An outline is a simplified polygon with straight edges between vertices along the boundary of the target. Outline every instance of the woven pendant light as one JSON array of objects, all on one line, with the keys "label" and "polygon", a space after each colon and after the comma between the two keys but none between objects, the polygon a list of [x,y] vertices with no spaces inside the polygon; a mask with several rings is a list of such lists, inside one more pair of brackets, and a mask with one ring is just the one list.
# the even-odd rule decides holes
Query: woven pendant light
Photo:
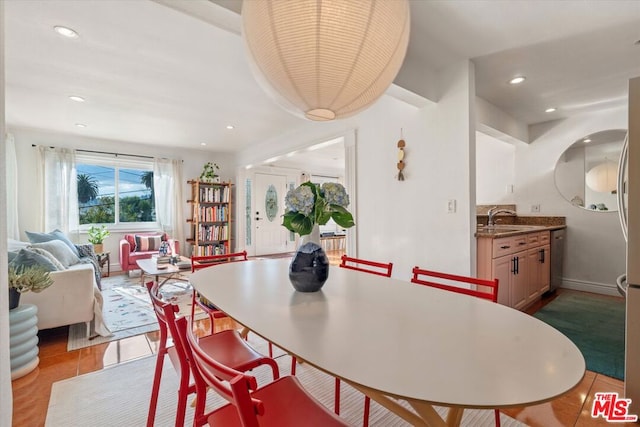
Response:
[{"label": "woven pendant light", "polygon": [[410,21],[409,4],[407,0],[244,0],[242,9],[243,35],[249,59],[255,75],[264,90],[286,109],[295,114],[313,120],[324,121],[348,117],[368,107],[380,97],[393,81],[403,62],[408,45]]}]

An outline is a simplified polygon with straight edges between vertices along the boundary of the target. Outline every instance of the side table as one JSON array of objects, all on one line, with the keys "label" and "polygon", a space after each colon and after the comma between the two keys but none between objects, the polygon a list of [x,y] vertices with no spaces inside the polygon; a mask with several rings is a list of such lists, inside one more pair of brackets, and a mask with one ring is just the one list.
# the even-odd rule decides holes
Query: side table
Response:
[{"label": "side table", "polygon": [[37,306],[30,304],[23,304],[9,311],[10,337],[10,356],[11,378],[13,380],[24,376],[34,370],[39,365],[39,357],[37,320]]},{"label": "side table", "polygon": [[110,275],[110,252],[108,251],[106,252],[97,253],[96,256],[101,270],[103,269],[105,264],[107,265],[107,274],[102,274],[103,277],[109,277]]}]

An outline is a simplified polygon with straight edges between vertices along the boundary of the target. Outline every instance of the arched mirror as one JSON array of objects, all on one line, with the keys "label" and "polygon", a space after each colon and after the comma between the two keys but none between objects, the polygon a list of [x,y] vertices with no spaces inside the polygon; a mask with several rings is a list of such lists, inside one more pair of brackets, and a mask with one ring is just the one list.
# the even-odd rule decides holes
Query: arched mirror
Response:
[{"label": "arched mirror", "polygon": [[565,199],[573,205],[587,210],[599,212],[608,212],[617,211],[617,176],[618,162],[627,130],[617,129],[598,132],[582,137],[566,149],[557,162],[555,169],[555,179],[556,187]]}]

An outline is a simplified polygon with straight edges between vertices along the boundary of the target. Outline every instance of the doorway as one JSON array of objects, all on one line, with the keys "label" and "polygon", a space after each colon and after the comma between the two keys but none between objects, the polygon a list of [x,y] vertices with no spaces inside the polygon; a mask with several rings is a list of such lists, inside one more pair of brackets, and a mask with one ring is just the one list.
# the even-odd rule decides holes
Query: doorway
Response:
[{"label": "doorway", "polygon": [[266,255],[291,251],[292,249],[288,242],[288,230],[281,225],[281,218],[284,213],[284,198],[286,194],[287,186],[287,179],[285,175],[261,173],[255,173],[255,208],[254,212],[255,230],[255,255]]}]

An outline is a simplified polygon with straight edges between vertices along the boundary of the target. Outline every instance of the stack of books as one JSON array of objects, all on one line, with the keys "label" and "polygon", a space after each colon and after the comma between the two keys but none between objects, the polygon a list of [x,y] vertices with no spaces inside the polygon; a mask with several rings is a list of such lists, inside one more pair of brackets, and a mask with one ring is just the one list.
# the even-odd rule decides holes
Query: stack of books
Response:
[{"label": "stack of books", "polygon": [[156,262],[158,265],[163,264],[169,264],[171,260],[171,256],[157,256],[156,258],[155,256]]}]

